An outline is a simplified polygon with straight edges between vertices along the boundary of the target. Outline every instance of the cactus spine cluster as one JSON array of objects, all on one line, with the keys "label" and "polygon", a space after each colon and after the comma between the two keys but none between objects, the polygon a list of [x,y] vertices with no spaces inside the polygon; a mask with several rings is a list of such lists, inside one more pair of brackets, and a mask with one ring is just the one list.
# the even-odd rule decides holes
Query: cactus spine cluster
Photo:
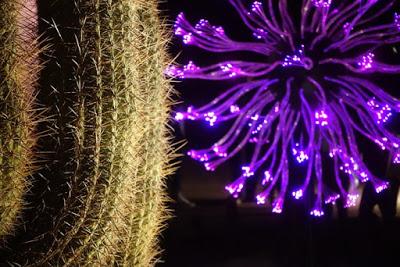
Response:
[{"label": "cactus spine cluster", "polygon": [[31,210],[24,216],[25,227],[11,243],[22,251],[15,252],[11,257],[13,262],[29,266],[151,266],[155,264],[158,253],[157,239],[167,215],[165,204],[165,178],[173,169],[169,162],[173,157],[167,125],[172,91],[168,81],[162,74],[168,62],[166,51],[167,39],[163,24],[159,19],[156,0],[80,0],[70,1],[64,0],[53,3],[54,10],[71,10],[71,17],[57,20],[57,16],[51,16],[52,28],[57,34],[49,38],[53,53],[46,60],[43,82],[38,101],[48,108],[47,121],[41,125],[49,135],[37,142],[49,151],[46,163],[33,176],[33,183],[28,199]]},{"label": "cactus spine cluster", "polygon": [[24,195],[29,186],[28,177],[32,170],[33,164],[33,148],[35,144],[35,113],[34,109],[35,87],[38,74],[40,68],[38,59],[37,36],[37,17],[34,3],[30,0],[3,0],[0,5],[0,240],[11,233],[14,229],[24,205]]}]

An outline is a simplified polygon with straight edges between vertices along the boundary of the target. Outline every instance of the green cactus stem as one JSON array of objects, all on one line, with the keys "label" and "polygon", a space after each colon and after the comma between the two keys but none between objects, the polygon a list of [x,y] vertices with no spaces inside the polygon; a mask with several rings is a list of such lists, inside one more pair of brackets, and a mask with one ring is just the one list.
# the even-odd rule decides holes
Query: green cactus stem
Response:
[{"label": "green cactus stem", "polygon": [[[44,19],[51,24],[50,30],[53,54],[48,57],[46,69],[43,73],[43,90],[38,99],[49,108],[48,120],[44,125],[51,134],[38,142],[51,150],[47,164],[35,174],[30,201],[33,207],[25,216],[26,227],[19,239],[13,239],[14,251],[19,250],[10,261],[29,266],[154,266],[159,251],[157,241],[167,215],[166,209],[165,178],[173,169],[170,162],[174,155],[170,148],[170,136],[167,128],[172,90],[168,80],[164,76],[163,72],[169,62],[166,52],[167,38],[163,23],[158,19],[157,0],[94,0],[56,1],[51,8],[50,17]],[[69,15],[53,14],[53,10],[71,11]]]},{"label": "green cactus stem", "polygon": [[34,108],[35,88],[40,67],[38,59],[39,50],[37,44],[37,13],[35,1],[29,0],[3,0],[0,5],[0,240],[13,233],[24,205],[24,197],[29,185],[28,179],[33,167],[33,148],[36,140],[35,129],[35,113]]}]

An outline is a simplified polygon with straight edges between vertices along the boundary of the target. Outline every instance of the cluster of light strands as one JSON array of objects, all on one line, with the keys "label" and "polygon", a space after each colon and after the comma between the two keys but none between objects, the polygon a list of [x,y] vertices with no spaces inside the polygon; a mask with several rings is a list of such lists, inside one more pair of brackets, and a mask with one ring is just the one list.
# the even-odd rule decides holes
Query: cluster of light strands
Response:
[{"label": "cluster of light strands", "polygon": [[[298,25],[294,22],[289,14],[287,0],[255,2],[249,5],[240,0],[230,0],[231,5],[235,8],[244,23],[252,32],[255,40],[251,42],[232,41],[221,26],[215,26],[203,19],[194,26],[180,13],[174,27],[176,35],[182,38],[184,44],[198,47],[207,51],[219,53],[241,51],[259,54],[264,60],[259,62],[231,60],[201,67],[190,61],[186,66],[172,65],[166,71],[167,75],[179,79],[236,80],[237,84],[220,95],[208,104],[197,108],[191,106],[184,112],[177,112],[174,118],[178,121],[190,120],[207,122],[211,127],[226,121],[233,121],[230,130],[216,143],[207,149],[189,151],[188,155],[194,159],[202,162],[207,170],[212,171],[238,153],[246,145],[253,145],[254,151],[247,165],[241,167],[242,175],[233,182],[226,186],[226,190],[235,197],[239,197],[248,179],[260,176],[263,189],[256,197],[257,204],[271,203],[273,212],[282,213],[286,194],[290,194],[295,199],[302,199],[308,190],[315,195],[315,203],[309,214],[317,217],[324,216],[323,204],[333,204],[341,197],[345,207],[354,206],[360,195],[347,188],[346,184],[371,182],[378,194],[388,187],[388,182],[375,176],[364,163],[356,140],[358,135],[364,136],[392,155],[394,164],[400,164],[400,141],[396,134],[389,131],[386,125],[400,109],[400,101],[369,80],[370,73],[400,74],[400,66],[386,64],[380,61],[374,53],[379,47],[400,43],[400,16],[393,12],[393,20],[387,24],[375,25],[381,16],[392,12],[394,1],[362,0],[303,0]],[[278,74],[290,69],[311,70],[327,64],[345,69],[342,75],[325,75],[319,78],[305,77],[305,81],[314,89],[312,93],[308,92],[290,77],[283,79]],[[304,176],[301,184],[288,193],[292,181],[289,164],[293,158],[304,170]],[[335,189],[329,188],[324,178],[322,160],[324,156],[332,160]],[[317,47],[330,57],[314,60],[309,56]],[[283,43],[291,50],[286,53],[282,51]],[[295,97],[301,105],[292,103]],[[353,53],[351,58],[341,57]]]}]

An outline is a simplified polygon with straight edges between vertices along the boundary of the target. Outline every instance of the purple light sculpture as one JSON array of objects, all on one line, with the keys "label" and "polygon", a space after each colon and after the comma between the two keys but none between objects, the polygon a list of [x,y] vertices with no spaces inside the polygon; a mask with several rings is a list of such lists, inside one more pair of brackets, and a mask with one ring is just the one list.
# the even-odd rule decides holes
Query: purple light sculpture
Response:
[{"label": "purple light sculpture", "polygon": [[[305,174],[301,185],[290,193],[294,199],[301,199],[308,190],[315,194],[315,204],[310,214],[317,217],[324,216],[323,204],[334,204],[337,199],[342,198],[345,207],[354,206],[359,195],[346,189],[343,180],[365,182],[370,181],[378,194],[388,187],[388,183],[376,177],[363,162],[356,139],[359,134],[374,142],[382,149],[392,154],[394,164],[400,164],[400,139],[385,127],[394,112],[400,111],[400,101],[390,95],[382,88],[369,80],[370,74],[400,74],[400,66],[386,64],[380,61],[374,53],[378,48],[400,42],[400,16],[396,12],[392,21],[382,25],[375,25],[381,16],[390,12],[395,1],[363,0],[302,0],[300,21],[296,25],[289,14],[287,0],[265,0],[264,3],[257,1],[248,6],[242,0],[229,0],[247,27],[253,32],[255,42],[238,42],[229,38],[222,27],[213,26],[205,19],[193,26],[182,13],[177,18],[174,29],[176,35],[182,37],[183,43],[216,53],[244,51],[258,54],[263,60],[259,62],[241,61],[227,61],[204,67],[197,66],[191,61],[183,67],[177,65],[171,66],[166,70],[167,75],[180,79],[237,80],[237,84],[203,107],[195,108],[191,106],[184,112],[178,112],[175,116],[176,121],[191,120],[204,120],[211,126],[226,121],[233,121],[231,129],[209,149],[188,151],[189,156],[204,163],[206,169],[212,171],[239,152],[247,144],[254,146],[254,152],[248,164],[242,167],[242,175],[226,187],[227,192],[238,198],[248,180],[260,174],[263,190],[256,196],[257,204],[264,204],[273,197],[272,212],[282,213],[285,196],[289,189],[289,163],[291,157],[303,167]],[[337,192],[329,188],[324,180],[322,158],[326,153],[332,162]],[[342,74],[316,75],[321,67],[328,66],[345,70]],[[306,74],[301,83],[289,75],[279,75],[289,70],[303,70]],[[315,51],[321,51],[322,56],[314,57]],[[278,192],[274,197],[272,193],[276,188]],[[303,87],[312,87],[311,92]]]}]

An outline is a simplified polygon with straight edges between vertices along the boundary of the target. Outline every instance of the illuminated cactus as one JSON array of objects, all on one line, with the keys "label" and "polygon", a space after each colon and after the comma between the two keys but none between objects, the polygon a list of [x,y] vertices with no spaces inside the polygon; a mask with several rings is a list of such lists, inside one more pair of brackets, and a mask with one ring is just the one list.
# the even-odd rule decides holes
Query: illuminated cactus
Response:
[{"label": "illuminated cactus", "polygon": [[156,1],[99,0],[95,1],[79,0],[75,1],[59,1],[50,7],[48,22],[54,20],[49,29],[52,53],[48,58],[43,80],[40,102],[48,106],[49,118],[42,126],[46,128],[50,135],[39,140],[40,145],[50,150],[46,164],[35,176],[29,200],[32,206],[31,212],[26,214],[24,231],[11,244],[18,243],[8,261],[30,266],[153,266],[156,260],[158,251],[158,235],[167,216],[165,205],[165,178],[173,169],[168,163],[172,159],[167,128],[172,90],[164,74],[169,59],[166,53],[167,40],[163,24],[159,21]]},{"label": "illuminated cactus", "polygon": [[[259,204],[271,204],[273,213],[282,213],[285,199],[289,194],[298,200],[308,195],[315,199],[309,214],[318,217],[324,215],[323,204],[333,204],[340,198],[345,207],[355,206],[359,195],[354,189],[357,184],[370,182],[378,194],[390,186],[386,178],[379,177],[370,170],[362,156],[358,141],[361,137],[370,141],[391,155],[394,164],[400,164],[400,139],[389,125],[397,116],[400,110],[400,101],[391,95],[386,88],[371,79],[371,75],[387,77],[400,74],[400,65],[385,64],[379,54],[380,49],[400,43],[400,16],[393,12],[395,1],[361,0],[307,0],[299,1],[277,0],[254,1],[250,6],[244,0],[229,0],[256,41],[244,42],[232,40],[222,27],[213,25],[204,19],[193,25],[180,13],[175,24],[175,34],[187,45],[195,46],[210,52],[219,53],[243,52],[257,56],[257,60],[228,60],[207,66],[197,66],[192,60],[183,66],[173,65],[166,70],[167,74],[178,79],[229,80],[237,84],[203,107],[189,106],[186,111],[178,111],[175,116],[176,121],[190,120],[207,122],[210,126],[231,121],[231,127],[224,137],[207,149],[189,151],[188,155],[194,159],[203,162],[206,169],[212,171],[238,153],[247,145],[255,151],[246,165],[241,167],[242,173],[234,182],[226,186],[226,190],[235,197],[240,197],[247,181],[259,178],[259,192],[255,200]],[[326,176],[334,177],[332,182]]]},{"label": "illuminated cactus", "polygon": [[33,166],[33,148],[35,144],[35,116],[34,105],[35,87],[40,67],[38,59],[39,50],[37,46],[37,15],[35,1],[7,0],[1,2],[0,9],[0,239],[11,234],[14,230],[21,212],[24,207],[24,196],[29,186],[28,177],[31,173]]}]

